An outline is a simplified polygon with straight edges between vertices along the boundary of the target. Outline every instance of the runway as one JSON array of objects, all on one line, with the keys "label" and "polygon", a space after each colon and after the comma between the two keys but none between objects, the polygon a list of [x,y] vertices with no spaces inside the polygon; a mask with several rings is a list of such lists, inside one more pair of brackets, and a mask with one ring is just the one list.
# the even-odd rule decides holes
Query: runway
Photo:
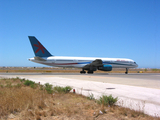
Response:
[{"label": "runway", "polygon": [[160,74],[147,74],[139,73],[141,74],[136,73],[132,74],[131,73],[126,75],[127,74],[120,73],[122,74],[116,73],[102,73],[88,74],[68,73],[0,73],[0,77],[18,77],[28,79],[34,81],[38,83],[39,82],[42,84],[49,83],[53,85],[54,86],[66,86],[68,85],[74,88],[78,94],[82,94],[86,96],[93,94],[95,98],[98,98],[103,95],[108,95],[112,94],[114,97],[118,97],[118,100],[117,105],[123,106],[126,107],[133,109],[142,111],[147,114],[154,116],[160,116]]},{"label": "runway", "polygon": [[33,76],[37,75],[42,76],[49,76],[67,78],[77,79],[81,80],[94,81],[98,82],[109,83],[125,85],[136,86],[149,88],[160,89],[160,74],[158,73],[130,73],[126,75],[127,74],[119,73],[100,73],[88,74],[70,73],[0,73],[0,75],[6,75],[13,76],[11,75],[25,76],[23,75],[29,76]]}]

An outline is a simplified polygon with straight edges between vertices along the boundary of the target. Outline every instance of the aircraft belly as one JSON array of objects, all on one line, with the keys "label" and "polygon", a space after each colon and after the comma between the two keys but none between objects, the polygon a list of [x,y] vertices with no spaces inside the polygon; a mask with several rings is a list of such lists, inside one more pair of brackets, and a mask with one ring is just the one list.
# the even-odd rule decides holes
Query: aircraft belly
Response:
[{"label": "aircraft belly", "polygon": [[[87,64],[70,63],[57,63],[42,61],[44,62],[40,61],[34,61],[34,62],[46,65],[58,67],[74,67],[81,68],[85,66]],[[109,64],[114,68],[134,68],[135,66],[131,64],[121,65],[113,64]]]},{"label": "aircraft belly", "polygon": [[132,65],[112,65],[113,68],[134,68],[134,66]]}]

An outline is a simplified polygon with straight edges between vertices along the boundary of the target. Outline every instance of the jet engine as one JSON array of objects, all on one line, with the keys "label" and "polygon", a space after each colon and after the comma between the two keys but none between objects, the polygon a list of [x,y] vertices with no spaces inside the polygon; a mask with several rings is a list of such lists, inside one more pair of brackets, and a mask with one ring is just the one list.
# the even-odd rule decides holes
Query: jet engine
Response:
[{"label": "jet engine", "polygon": [[105,65],[98,67],[98,70],[107,71],[111,71],[112,70],[112,66],[110,65]]}]

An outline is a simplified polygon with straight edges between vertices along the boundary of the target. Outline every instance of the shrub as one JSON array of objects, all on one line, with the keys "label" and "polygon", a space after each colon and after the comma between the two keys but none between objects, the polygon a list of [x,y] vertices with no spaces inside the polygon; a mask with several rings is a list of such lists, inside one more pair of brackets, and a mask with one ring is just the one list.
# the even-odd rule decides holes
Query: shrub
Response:
[{"label": "shrub", "polygon": [[71,91],[69,90],[73,89],[69,86],[63,87],[57,86],[53,88],[55,92],[62,93],[67,93]]},{"label": "shrub", "polygon": [[31,84],[30,87],[32,88],[36,88],[38,86],[35,84]]},{"label": "shrub", "polygon": [[45,90],[50,94],[54,93],[53,92],[53,90],[52,85],[51,85],[48,83],[46,83],[45,86]]},{"label": "shrub", "polygon": [[63,92],[66,93],[70,92],[72,89],[70,86],[67,86],[63,88]]},{"label": "shrub", "polygon": [[91,93],[92,94],[88,94],[90,95],[86,98],[90,100],[95,100],[94,95]]},{"label": "shrub", "polygon": [[[50,94],[54,93],[52,92],[62,93],[66,93],[70,92],[72,88],[69,86],[63,87],[57,86],[53,88],[51,84],[47,83],[44,85],[44,89]],[[43,86],[40,86],[40,89],[43,90]]]},{"label": "shrub", "polygon": [[62,91],[63,87],[57,86],[56,86],[53,88],[55,92],[62,93],[63,91],[63,89]]},{"label": "shrub", "polygon": [[29,86],[33,84],[35,84],[35,82],[28,80],[27,79],[24,83],[24,85]]},{"label": "shrub", "polygon": [[99,101],[98,99],[97,102],[98,104],[102,104],[107,106],[108,105],[112,106],[117,102],[118,98],[119,97],[114,98],[114,97],[111,96],[113,95],[108,96],[106,95],[102,95],[104,96],[100,97]]}]

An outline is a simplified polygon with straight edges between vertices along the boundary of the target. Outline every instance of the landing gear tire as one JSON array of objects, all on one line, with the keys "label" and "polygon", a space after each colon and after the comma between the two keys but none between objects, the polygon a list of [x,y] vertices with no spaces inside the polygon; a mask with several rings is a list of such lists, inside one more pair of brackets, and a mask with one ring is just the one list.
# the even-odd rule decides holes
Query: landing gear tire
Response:
[{"label": "landing gear tire", "polygon": [[125,74],[128,74],[128,68],[126,68],[126,70]]},{"label": "landing gear tire", "polygon": [[84,71],[80,71],[81,74],[85,74],[87,72]]},{"label": "landing gear tire", "polygon": [[90,74],[93,74],[93,71],[89,71],[86,73]]}]

